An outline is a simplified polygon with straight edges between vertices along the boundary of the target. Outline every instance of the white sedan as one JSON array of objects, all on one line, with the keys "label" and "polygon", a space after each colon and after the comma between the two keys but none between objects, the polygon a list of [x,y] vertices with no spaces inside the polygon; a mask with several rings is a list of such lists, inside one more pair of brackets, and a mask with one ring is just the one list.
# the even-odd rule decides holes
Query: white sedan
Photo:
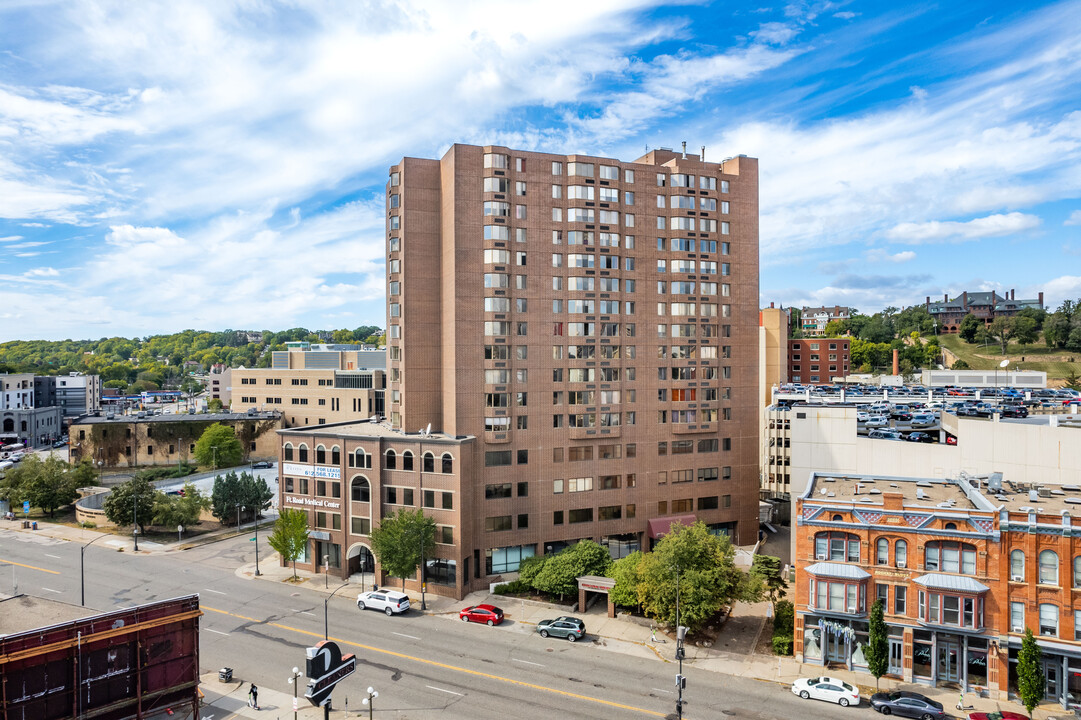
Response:
[{"label": "white sedan", "polygon": [[836,703],[843,707],[860,704],[860,697],[859,692],[856,688],[840,679],[823,676],[812,678],[804,678],[794,681],[791,688],[792,692],[803,699],[817,699]]},{"label": "white sedan", "polygon": [[868,427],[889,427],[889,419],[884,416],[874,415],[876,416],[871,416],[863,423]]}]

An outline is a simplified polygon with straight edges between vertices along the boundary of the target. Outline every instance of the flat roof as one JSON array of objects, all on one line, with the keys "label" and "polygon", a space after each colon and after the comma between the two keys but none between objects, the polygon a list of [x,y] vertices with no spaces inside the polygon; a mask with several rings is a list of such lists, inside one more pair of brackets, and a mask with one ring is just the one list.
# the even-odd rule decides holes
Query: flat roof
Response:
[{"label": "flat roof", "polygon": [[874,506],[883,504],[883,492],[902,493],[904,506],[931,508],[947,502],[955,510],[994,510],[993,500],[987,499],[985,503],[980,503],[978,493],[975,501],[956,480],[937,478],[909,478],[873,475],[851,475],[832,473],[815,473],[804,497],[806,501],[849,502]]},{"label": "flat roof", "polygon": [[393,428],[386,421],[374,422],[370,420],[360,420],[337,423],[281,429],[277,431],[279,435],[303,434],[310,435],[321,435],[337,437],[376,438],[389,438],[403,440],[429,440],[455,442],[476,439],[471,435],[464,435],[454,436],[433,430],[430,434],[425,434],[423,429],[410,433]]},{"label": "flat roof", "polygon": [[261,411],[253,414],[243,413],[171,413],[141,417],[134,415],[117,415],[113,418],[107,418],[105,414],[98,416],[88,416],[80,418],[71,424],[102,424],[107,423],[118,424],[141,423],[147,422],[158,423],[198,421],[213,422],[276,419],[280,417],[280,413],[273,411]]},{"label": "flat roof", "polygon": [[100,611],[50,599],[21,594],[14,596],[0,596],[0,635],[10,635],[102,614]]}]

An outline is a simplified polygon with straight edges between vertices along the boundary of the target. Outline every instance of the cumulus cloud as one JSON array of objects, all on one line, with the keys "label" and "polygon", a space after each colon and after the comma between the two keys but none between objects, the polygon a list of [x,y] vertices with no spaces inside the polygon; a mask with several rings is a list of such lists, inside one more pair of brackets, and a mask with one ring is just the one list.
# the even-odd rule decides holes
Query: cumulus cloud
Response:
[{"label": "cumulus cloud", "polygon": [[1063,224],[1067,226],[1076,225],[1081,225],[1081,210],[1074,210],[1070,215],[1066,221],[1065,220]]},{"label": "cumulus cloud", "polygon": [[916,253],[913,251],[904,251],[892,254],[885,250],[880,248],[875,248],[868,251],[865,256],[868,262],[889,263],[901,263],[908,262],[916,258]]},{"label": "cumulus cloud", "polygon": [[886,231],[885,235],[892,240],[916,244],[950,241],[958,242],[1010,235],[1034,229],[1040,225],[1040,218],[1036,216],[1017,212],[1006,214],[996,214],[963,222],[953,221],[932,221],[920,223],[901,223]]}]

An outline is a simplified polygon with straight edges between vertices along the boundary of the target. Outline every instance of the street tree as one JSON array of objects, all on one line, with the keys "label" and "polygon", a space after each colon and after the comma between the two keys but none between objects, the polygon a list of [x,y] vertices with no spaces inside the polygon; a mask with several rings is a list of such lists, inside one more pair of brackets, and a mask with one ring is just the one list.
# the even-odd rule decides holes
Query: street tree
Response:
[{"label": "street tree", "polygon": [[549,558],[540,572],[533,580],[533,584],[536,589],[551,595],[559,595],[561,600],[564,596],[576,594],[578,590],[576,578],[584,575],[606,576],[612,563],[608,549],[589,539],[580,541]]},{"label": "street tree", "polygon": [[734,548],[726,535],[713,536],[701,521],[687,527],[676,522],[652,551],[643,556],[639,569],[638,597],[646,615],[669,625],[676,625],[677,571],[680,613],[679,622],[694,632],[715,616],[724,606],[736,601],[759,602],[766,593],[761,580],[753,579],[734,566]]},{"label": "street tree", "polygon": [[642,551],[637,551],[615,561],[610,568],[609,576],[615,580],[615,585],[609,592],[610,598],[614,604],[625,607],[631,607],[639,605],[637,588],[640,581],[639,568],[643,555]]},{"label": "street tree", "polygon": [[964,316],[959,326],[958,331],[959,336],[965,341],[971,344],[976,342],[977,332],[984,326],[975,315],[969,313]]},{"label": "street tree", "polygon": [[202,513],[210,507],[210,499],[203,495],[193,484],[187,483],[184,487],[183,495],[169,495],[161,492],[155,496],[151,519],[152,524],[169,528],[179,526],[190,527],[199,523]]},{"label": "street tree", "polygon": [[885,674],[888,668],[888,629],[884,621],[884,603],[880,597],[872,605],[869,622],[869,634],[868,643],[865,649],[865,658],[867,662],[869,671],[876,679],[876,690],[880,678]]},{"label": "street tree", "polygon": [[7,471],[0,495],[5,495],[14,505],[28,500],[31,506],[40,508],[52,518],[58,508],[71,503],[78,497],[77,488],[82,485],[81,480],[85,479],[85,472],[78,472],[54,455],[50,455],[43,460],[37,455],[30,455],[16,467]]},{"label": "street tree", "polygon": [[107,519],[119,526],[125,526],[135,524],[137,514],[139,532],[143,533],[147,524],[151,523],[156,496],[161,492],[157,490],[144,478],[136,477],[113,488],[103,502],[103,510]]},{"label": "street tree", "polygon": [[1017,680],[1018,694],[1031,719],[1033,709],[1044,699],[1046,677],[1042,666],[1041,655],[1041,650],[1037,644],[1030,628],[1026,628],[1021,648],[1018,655],[1017,671]]},{"label": "street tree", "polygon": [[231,471],[223,475],[216,475],[210,498],[211,513],[224,525],[235,523],[238,516],[238,507],[241,508],[241,521],[248,519],[257,519],[258,514],[270,506],[273,493],[264,479],[247,472],[238,473]]},{"label": "street tree", "polygon": [[1012,327],[1012,337],[1022,347],[1036,342],[1038,338],[1039,334],[1037,322],[1033,317],[1019,315],[1010,319]]},{"label": "street tree", "polygon": [[421,562],[422,557],[431,558],[434,550],[435,522],[420,509],[412,510],[401,508],[397,513],[384,518],[379,527],[372,530],[371,535],[372,550],[382,567],[389,575],[401,578],[404,591],[405,578],[413,576]]},{"label": "street tree", "polygon": [[196,442],[194,456],[197,462],[203,466],[212,466],[214,469],[239,465],[243,458],[243,448],[233,428],[219,423],[214,423],[206,428]]},{"label": "street tree", "polygon": [[998,341],[1000,345],[1002,355],[1006,355],[1009,341],[1014,338],[1015,330],[1014,318],[1002,317],[996,317],[987,329],[988,336],[993,339]]},{"label": "street tree", "polygon": [[212,398],[207,404],[207,408],[209,412],[221,412],[224,408],[222,400],[218,398]]},{"label": "street tree", "polygon": [[968,363],[962,359],[959,358],[952,363],[951,369],[958,370],[967,370],[971,368]]},{"label": "street tree", "polygon": [[293,581],[297,579],[295,562],[302,555],[307,547],[309,534],[307,513],[298,509],[282,508],[268,541],[270,545],[281,557],[287,563],[291,563],[293,568]]},{"label": "street tree", "polygon": [[762,582],[771,602],[775,603],[778,599],[783,598],[786,594],[787,583],[782,573],[783,568],[780,558],[775,556],[755,555],[753,559],[750,574],[752,578],[756,578]]}]

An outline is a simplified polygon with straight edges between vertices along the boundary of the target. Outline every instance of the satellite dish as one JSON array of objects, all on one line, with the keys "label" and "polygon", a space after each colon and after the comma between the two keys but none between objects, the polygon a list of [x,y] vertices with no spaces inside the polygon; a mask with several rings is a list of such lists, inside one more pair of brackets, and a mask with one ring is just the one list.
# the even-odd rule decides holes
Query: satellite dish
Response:
[{"label": "satellite dish", "polygon": [[429,422],[426,427],[425,434],[426,436],[430,435],[431,431],[431,423]]},{"label": "satellite dish", "polygon": [[1002,368],[1006,368],[1008,365],[1010,361],[1009,359],[1004,359],[999,363],[999,367]]}]

